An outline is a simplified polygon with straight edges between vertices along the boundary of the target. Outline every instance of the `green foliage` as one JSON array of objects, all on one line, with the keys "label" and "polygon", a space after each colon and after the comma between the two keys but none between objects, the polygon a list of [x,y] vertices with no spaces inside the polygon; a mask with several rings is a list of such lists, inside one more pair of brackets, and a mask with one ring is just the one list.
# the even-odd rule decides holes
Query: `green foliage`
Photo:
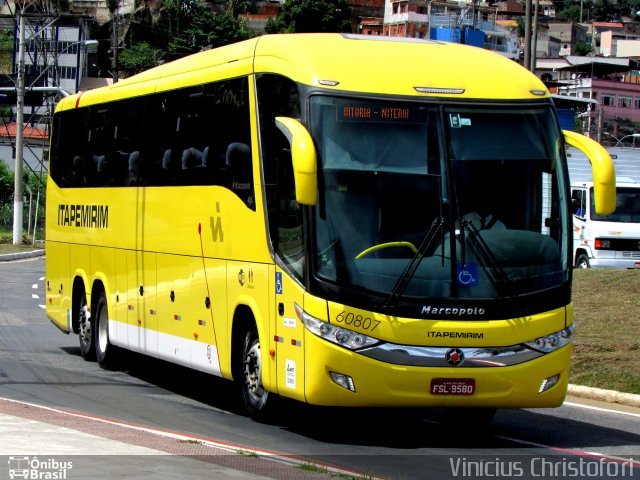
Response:
[{"label": "green foliage", "polygon": [[347,0],[286,0],[282,5],[279,13],[275,20],[269,20],[265,28],[267,33],[283,33],[338,32],[351,32],[351,9]]},{"label": "green foliage", "polygon": [[256,3],[250,0],[229,0],[227,9],[227,13],[235,17],[241,14],[252,13],[257,13]]},{"label": "green foliage", "polygon": [[7,75],[11,74],[13,67],[13,61],[12,56],[14,49],[14,36],[12,30],[2,30],[0,33],[0,74],[4,74]]},{"label": "green foliage", "polygon": [[573,49],[573,53],[576,55],[580,56],[584,56],[592,52],[593,51],[593,47],[589,44],[581,42],[578,42],[574,44]]},{"label": "green foliage", "polygon": [[250,34],[243,21],[228,14],[217,15],[211,11],[205,10],[194,17],[189,27],[171,41],[168,47],[169,52],[173,58],[177,58],[201,51],[213,47],[217,47],[240,41],[249,38]]},{"label": "green foliage", "polygon": [[[605,0],[595,0],[592,2],[582,2],[582,19],[584,22],[597,21],[620,21],[623,15],[635,19],[639,18],[636,14],[640,9],[640,0],[621,0],[617,1]],[[558,18],[563,20],[580,21],[580,16],[581,4],[580,0],[560,0],[555,3]]]},{"label": "green foliage", "polygon": [[135,74],[156,66],[159,64],[161,54],[161,50],[153,48],[152,46],[145,42],[141,42],[123,50],[119,55],[118,61],[120,71],[125,73],[128,76]]},{"label": "green foliage", "polygon": [[4,161],[0,159],[0,208],[8,204],[12,203],[14,186],[14,176],[12,172]]},{"label": "green foliage", "polygon": [[[581,9],[579,4],[574,4],[576,5],[571,5],[559,11],[557,15],[557,18],[565,20],[573,21],[577,22],[580,21],[580,13]],[[584,10],[583,12],[583,20],[584,18]]]},{"label": "green foliage", "polygon": [[160,0],[165,10],[169,20],[169,33],[173,35],[179,35],[183,30],[182,24],[188,24],[190,20],[194,18],[204,10],[203,6],[200,2],[200,0]]}]

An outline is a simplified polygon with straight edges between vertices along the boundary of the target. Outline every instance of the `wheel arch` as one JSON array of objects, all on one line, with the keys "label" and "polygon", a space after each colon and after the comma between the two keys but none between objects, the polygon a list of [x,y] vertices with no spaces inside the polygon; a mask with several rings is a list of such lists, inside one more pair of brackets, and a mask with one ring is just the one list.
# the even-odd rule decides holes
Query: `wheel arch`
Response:
[{"label": "wheel arch", "polygon": [[587,247],[583,246],[580,246],[575,249],[573,264],[576,267],[578,258],[582,255],[585,255],[589,259],[593,258],[593,255],[591,253],[591,249]]},{"label": "wheel arch", "polygon": [[255,327],[258,331],[258,336],[262,339],[261,333],[253,311],[249,305],[244,304],[240,304],[236,306],[233,316],[231,334],[231,350],[230,354],[231,360],[231,371],[232,379],[236,381],[238,373],[242,367],[242,360],[241,356],[243,347],[244,337],[246,333],[250,328]]}]

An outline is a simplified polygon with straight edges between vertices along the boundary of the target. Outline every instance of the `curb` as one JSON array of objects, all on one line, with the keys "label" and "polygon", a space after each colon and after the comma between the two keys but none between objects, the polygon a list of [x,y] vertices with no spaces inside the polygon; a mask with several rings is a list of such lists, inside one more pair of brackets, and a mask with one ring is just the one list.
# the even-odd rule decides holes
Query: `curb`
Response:
[{"label": "curb", "polygon": [[41,256],[44,256],[45,252],[43,248],[38,250],[29,251],[23,252],[19,252],[8,254],[0,255],[0,261],[10,261],[22,259],[33,258]]},{"label": "curb", "polygon": [[590,387],[577,385],[569,384],[568,389],[568,394],[576,397],[583,398],[605,402],[640,408],[640,395]]}]

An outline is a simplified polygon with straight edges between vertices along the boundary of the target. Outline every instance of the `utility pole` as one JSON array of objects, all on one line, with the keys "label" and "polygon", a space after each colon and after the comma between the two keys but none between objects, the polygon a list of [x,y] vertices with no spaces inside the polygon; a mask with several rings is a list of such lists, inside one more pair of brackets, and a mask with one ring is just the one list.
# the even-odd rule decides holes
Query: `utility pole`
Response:
[{"label": "utility pole", "polygon": [[531,16],[532,0],[526,0],[525,5],[525,23],[524,46],[524,57],[523,66],[528,69],[530,69],[531,63]]},{"label": "utility pole", "polygon": [[15,157],[14,172],[15,176],[14,181],[14,191],[13,244],[18,245],[22,244],[23,236],[23,145],[24,123],[25,69],[24,61],[25,49],[25,18],[22,12],[19,19],[18,76],[16,90],[17,103],[16,124],[16,136]]}]

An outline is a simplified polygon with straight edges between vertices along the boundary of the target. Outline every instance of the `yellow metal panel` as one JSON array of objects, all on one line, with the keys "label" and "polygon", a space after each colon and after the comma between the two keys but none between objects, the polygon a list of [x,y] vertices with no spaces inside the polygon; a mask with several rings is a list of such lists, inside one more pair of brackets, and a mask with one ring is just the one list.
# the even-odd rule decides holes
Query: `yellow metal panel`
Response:
[{"label": "yellow metal panel", "polygon": [[[206,267],[206,276],[205,281],[207,290],[207,294],[210,298],[211,306],[208,311],[211,319],[210,326],[211,330],[214,331],[220,366],[220,370],[223,377],[228,378],[232,378],[231,365],[231,323],[228,317],[229,316],[227,302],[227,269],[225,260],[211,259],[203,259]],[[197,260],[202,266],[202,258]]]},{"label": "yellow metal panel", "polygon": [[68,320],[68,312],[70,312],[71,306],[72,285],[70,281],[70,266],[69,262],[70,254],[70,249],[69,244],[47,241],[45,245],[46,253],[45,261],[46,281],[46,310],[48,318],[60,329],[67,332],[69,331]]},{"label": "yellow metal panel", "polygon": [[129,292],[127,282],[127,251],[120,249],[114,250],[115,264],[115,276],[111,281],[113,282],[115,297],[114,302],[109,305],[109,313],[112,320],[118,320],[116,338],[125,342],[124,346],[126,346],[127,332],[128,298]]},{"label": "yellow metal panel", "polygon": [[294,306],[295,302],[302,307],[304,303],[304,290],[299,283],[294,280],[280,268],[276,267],[276,307],[278,311],[276,322],[276,334],[274,341],[277,358],[277,381],[278,391],[281,395],[304,401],[305,364],[304,351],[306,347],[304,343],[304,334],[305,327],[297,317]]},{"label": "yellow metal panel", "polygon": [[238,197],[229,190],[221,187],[159,187],[145,189],[145,229],[144,248],[150,250],[196,256],[201,256],[203,251],[206,257],[219,258],[242,259],[251,258],[259,262],[271,262],[271,257],[267,247],[264,216],[264,212],[250,210]]},{"label": "yellow metal panel", "polygon": [[[483,49],[452,43],[419,41],[396,41],[378,38],[353,39],[337,34],[281,34],[261,37],[256,47],[255,72],[272,72],[282,74],[307,85],[320,86],[317,80],[329,80],[339,82],[333,89],[344,91],[423,96],[466,98],[529,99],[541,98],[530,90],[538,90],[549,96],[545,86],[537,77],[516,63],[498,54]],[[465,89],[463,95],[435,93],[429,94],[419,94],[413,87]]]},{"label": "yellow metal panel", "polygon": [[[233,319],[238,308],[248,307],[255,321],[259,336],[261,345],[263,385],[272,392],[276,386],[269,384],[272,377],[271,366],[269,359],[269,349],[274,333],[270,328],[271,324],[269,316],[272,312],[270,308],[271,301],[269,297],[271,293],[266,289],[270,284],[268,276],[270,270],[268,265],[259,263],[230,261],[227,265],[227,293],[229,318]],[[230,321],[229,332],[233,328]]]}]

